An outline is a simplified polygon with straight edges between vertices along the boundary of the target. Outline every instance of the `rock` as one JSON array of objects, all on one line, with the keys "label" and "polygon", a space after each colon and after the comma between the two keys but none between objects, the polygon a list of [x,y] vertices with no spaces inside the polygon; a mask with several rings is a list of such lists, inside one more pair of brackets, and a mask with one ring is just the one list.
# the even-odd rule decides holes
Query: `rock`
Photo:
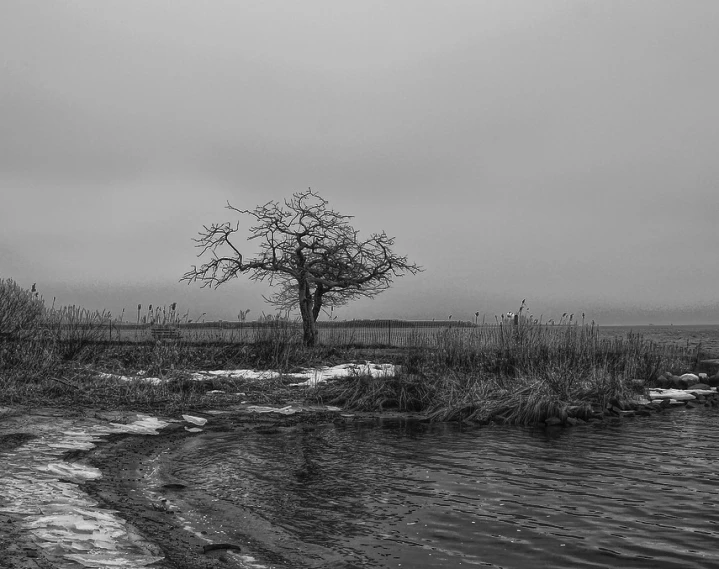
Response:
[{"label": "rock", "polygon": [[686,389],[689,384],[688,380],[683,378],[683,376],[673,376],[670,379],[670,386],[676,389]]},{"label": "rock", "polygon": [[697,383],[687,388],[690,390],[709,390],[710,386],[706,384],[702,383]]},{"label": "rock", "polygon": [[646,407],[644,407],[637,410],[636,413],[639,416],[649,416],[653,413]]},{"label": "rock", "polygon": [[690,373],[686,373],[679,377],[683,380],[685,380],[688,382],[698,382],[699,378],[697,375]]},{"label": "rock", "polygon": [[567,412],[568,416],[581,420],[585,420],[592,415],[592,410],[587,406],[571,406],[567,408]]},{"label": "rock", "polygon": [[580,418],[572,417],[568,417],[566,421],[567,425],[573,426],[582,425],[587,423],[586,421]]},{"label": "rock", "polygon": [[549,427],[554,426],[560,426],[562,425],[562,421],[559,417],[553,416],[554,417],[550,417],[545,420],[545,425]]},{"label": "rock", "polygon": [[687,401],[685,406],[689,409],[692,409],[697,407],[698,406],[691,401]]},{"label": "rock", "polygon": [[719,375],[719,359],[711,359],[699,361],[696,367],[696,372],[698,373],[703,372],[709,375]]},{"label": "rock", "polygon": [[703,372],[697,374],[700,380],[703,380],[707,378],[708,376],[708,374]]},{"label": "rock", "polygon": [[660,375],[656,380],[656,382],[655,382],[657,386],[663,388],[667,388],[672,386],[672,380],[664,375]]},{"label": "rock", "polygon": [[714,375],[710,376],[703,380],[704,382],[712,387],[718,387],[719,385],[719,373]]}]

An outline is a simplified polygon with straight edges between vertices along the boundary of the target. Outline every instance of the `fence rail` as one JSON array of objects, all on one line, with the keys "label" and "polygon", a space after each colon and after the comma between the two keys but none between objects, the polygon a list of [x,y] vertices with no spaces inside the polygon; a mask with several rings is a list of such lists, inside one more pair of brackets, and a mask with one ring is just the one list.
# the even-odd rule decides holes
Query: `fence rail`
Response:
[{"label": "fence rail", "polygon": [[[270,323],[250,322],[223,322],[180,324],[170,326],[156,327],[148,325],[114,324],[103,331],[104,339],[125,342],[143,342],[155,340],[179,340],[189,343],[248,343],[271,337],[274,331],[294,336],[298,342],[302,340],[302,324],[298,322],[271,322]],[[317,327],[318,343],[325,345],[375,345],[403,347],[423,344],[434,339],[437,334],[453,329],[476,330],[483,327],[466,322],[445,322],[388,320],[364,321],[319,322]]]},{"label": "fence rail", "polygon": [[[338,346],[417,347],[438,346],[448,338],[474,344],[501,346],[510,339],[529,338],[541,333],[545,341],[560,342],[574,334],[591,334],[605,339],[626,334],[629,328],[605,328],[582,326],[575,324],[552,324],[528,325],[507,320],[503,323],[480,324],[464,321],[408,321],[392,319],[388,320],[363,320],[318,322],[318,341],[320,345]],[[283,341],[302,341],[302,322],[272,321],[268,322],[227,322],[183,323],[164,325],[117,323],[43,330],[42,338],[46,341],[75,342],[120,342],[124,343],[177,342],[188,344],[227,343],[249,343],[281,337]],[[640,333],[656,344],[699,348],[719,353],[719,329],[715,334],[690,341],[682,334],[646,328]],[[23,337],[0,333],[0,344],[23,341]]]},{"label": "fence rail", "polygon": [[[294,321],[248,322],[221,322],[181,323],[158,325],[114,322],[100,325],[81,325],[43,330],[43,337],[47,339],[65,340],[82,336],[97,342],[126,342],[181,341],[187,343],[249,343],[272,338],[273,334],[280,333],[297,341],[302,342],[302,323]],[[423,345],[450,330],[461,330],[468,333],[490,328],[463,321],[406,321],[394,320],[364,320],[317,322],[318,343],[325,345],[353,345],[402,347]],[[0,341],[20,341],[19,337],[0,334]]]}]

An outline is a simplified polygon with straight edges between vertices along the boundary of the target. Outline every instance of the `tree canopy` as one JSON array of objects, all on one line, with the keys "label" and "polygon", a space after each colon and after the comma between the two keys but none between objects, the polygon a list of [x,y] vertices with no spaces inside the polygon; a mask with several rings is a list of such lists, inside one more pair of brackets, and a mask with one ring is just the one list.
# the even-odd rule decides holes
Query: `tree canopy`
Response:
[{"label": "tree canopy", "polygon": [[227,209],[252,219],[248,241],[259,241],[259,253],[247,260],[234,240],[240,229],[240,222],[206,225],[195,240],[200,252],[197,256],[210,255],[210,259],[200,266],[193,266],[181,279],[189,282],[200,281],[203,286],[219,286],[241,274],[247,274],[251,280],[267,282],[277,290],[266,300],[282,310],[299,309],[302,318],[305,344],[314,345],[316,341],[316,322],[323,307],[341,305],[361,297],[373,297],[390,287],[394,278],[422,271],[421,267],[408,261],[407,257],[393,253],[394,239],[383,231],[362,239],[349,222],[352,216],[342,215],[328,207],[328,201],[310,189],[296,194],[282,203],[272,201],[252,209],[239,209],[227,203]]}]

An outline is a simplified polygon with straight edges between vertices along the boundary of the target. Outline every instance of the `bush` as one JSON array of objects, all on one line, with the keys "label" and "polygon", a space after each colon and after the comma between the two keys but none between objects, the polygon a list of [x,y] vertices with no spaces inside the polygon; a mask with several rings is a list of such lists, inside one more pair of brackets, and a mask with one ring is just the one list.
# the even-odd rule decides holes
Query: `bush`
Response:
[{"label": "bush", "polygon": [[0,279],[0,368],[19,368],[36,367],[47,359],[42,347],[41,341],[43,333],[45,309],[43,300],[39,296],[34,287],[30,290],[24,289],[10,279]]},{"label": "bush", "polygon": [[45,311],[44,303],[35,290],[28,290],[21,287],[11,279],[0,279],[0,337],[12,339],[21,339],[37,336],[40,332]]}]

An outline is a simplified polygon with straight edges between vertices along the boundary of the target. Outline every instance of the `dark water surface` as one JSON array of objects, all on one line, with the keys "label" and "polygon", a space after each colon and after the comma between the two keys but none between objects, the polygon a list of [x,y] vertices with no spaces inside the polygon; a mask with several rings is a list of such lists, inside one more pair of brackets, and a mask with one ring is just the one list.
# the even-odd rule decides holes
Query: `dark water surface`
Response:
[{"label": "dark water surface", "polygon": [[169,474],[201,490],[204,497],[185,498],[199,521],[214,527],[247,529],[274,551],[294,560],[298,567],[456,567],[473,566],[515,568],[642,567],[719,567],[719,470],[719,414],[704,408],[626,420],[622,423],[545,431],[512,427],[487,427],[462,430],[457,426],[390,423],[320,427],[310,432],[201,434],[170,452]]}]

